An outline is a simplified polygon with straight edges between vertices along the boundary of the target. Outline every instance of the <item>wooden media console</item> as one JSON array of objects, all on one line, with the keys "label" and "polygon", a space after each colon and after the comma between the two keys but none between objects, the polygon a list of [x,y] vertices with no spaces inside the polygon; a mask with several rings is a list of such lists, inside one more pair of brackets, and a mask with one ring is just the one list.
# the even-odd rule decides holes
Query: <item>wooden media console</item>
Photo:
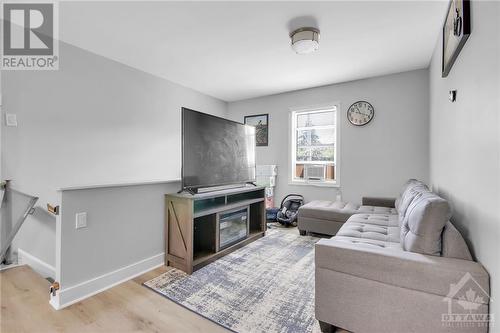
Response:
[{"label": "wooden media console", "polygon": [[165,250],[165,264],[179,269],[189,274],[215,260],[265,235],[266,227],[265,194],[264,187],[247,186],[243,187],[191,195],[186,193],[166,195]]}]

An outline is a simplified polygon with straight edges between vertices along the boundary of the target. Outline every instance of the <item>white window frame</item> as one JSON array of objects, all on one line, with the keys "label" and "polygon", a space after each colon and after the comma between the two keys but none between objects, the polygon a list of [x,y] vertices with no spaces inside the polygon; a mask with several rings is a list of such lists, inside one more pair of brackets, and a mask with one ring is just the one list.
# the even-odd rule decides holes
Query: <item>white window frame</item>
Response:
[{"label": "white window frame", "polygon": [[[340,131],[341,125],[339,121],[340,104],[339,101],[325,104],[303,107],[295,107],[289,109],[289,131],[288,142],[289,140],[288,149],[288,177],[290,185],[299,185],[325,187],[340,187],[340,146]],[[336,138],[335,143],[335,153],[334,157],[335,175],[335,180],[333,181],[326,180],[322,181],[312,181],[305,179],[298,179],[294,177],[295,173],[296,155],[296,119],[295,115],[298,113],[325,111],[335,109],[335,134]],[[313,164],[321,164],[321,162],[317,162]]]}]

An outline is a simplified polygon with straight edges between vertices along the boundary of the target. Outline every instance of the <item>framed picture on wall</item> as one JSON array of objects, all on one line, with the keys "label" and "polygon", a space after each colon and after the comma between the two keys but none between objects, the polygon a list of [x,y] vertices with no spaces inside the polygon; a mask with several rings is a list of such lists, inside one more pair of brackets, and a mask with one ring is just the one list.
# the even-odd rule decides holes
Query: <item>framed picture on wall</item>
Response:
[{"label": "framed picture on wall", "polygon": [[470,13],[470,0],[451,0],[448,10],[444,26],[443,25],[442,56],[442,78],[447,77],[452,67],[471,32]]},{"label": "framed picture on wall", "polygon": [[248,125],[254,126],[256,129],[256,146],[268,146],[268,114],[261,114],[257,115],[250,115],[244,117],[244,123]]}]

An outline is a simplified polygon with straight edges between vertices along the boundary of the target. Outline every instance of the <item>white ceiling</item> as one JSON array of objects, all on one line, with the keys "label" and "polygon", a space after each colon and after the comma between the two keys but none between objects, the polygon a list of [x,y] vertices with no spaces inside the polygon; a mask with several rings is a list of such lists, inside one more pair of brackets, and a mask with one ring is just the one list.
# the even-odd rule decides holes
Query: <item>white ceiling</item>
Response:
[{"label": "white ceiling", "polygon": [[[139,69],[226,101],[232,101],[323,85],[427,67],[441,29],[448,1],[394,1],[276,2],[114,2],[61,2],[60,7],[60,38],[64,41]],[[315,25],[321,30],[320,50],[312,55],[297,55],[290,49],[288,33],[301,25]]]}]

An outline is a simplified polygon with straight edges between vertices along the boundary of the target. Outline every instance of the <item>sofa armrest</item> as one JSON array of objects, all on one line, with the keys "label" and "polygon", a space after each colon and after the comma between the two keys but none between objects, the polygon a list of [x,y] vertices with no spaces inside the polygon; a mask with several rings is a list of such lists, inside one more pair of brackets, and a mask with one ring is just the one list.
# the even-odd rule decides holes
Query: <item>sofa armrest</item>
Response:
[{"label": "sofa armrest", "polygon": [[316,270],[321,269],[327,269],[386,284],[438,295],[445,297],[450,291],[451,284],[457,284],[468,272],[484,290],[489,293],[489,275],[480,263],[474,261],[427,255],[405,251],[398,248],[379,246],[372,244],[364,244],[362,240],[350,237],[343,237],[337,236],[331,239],[322,239],[316,244],[315,253]]},{"label": "sofa armrest", "polygon": [[395,198],[391,198],[373,197],[362,197],[362,205],[367,206],[374,206],[391,208],[395,208]]}]

